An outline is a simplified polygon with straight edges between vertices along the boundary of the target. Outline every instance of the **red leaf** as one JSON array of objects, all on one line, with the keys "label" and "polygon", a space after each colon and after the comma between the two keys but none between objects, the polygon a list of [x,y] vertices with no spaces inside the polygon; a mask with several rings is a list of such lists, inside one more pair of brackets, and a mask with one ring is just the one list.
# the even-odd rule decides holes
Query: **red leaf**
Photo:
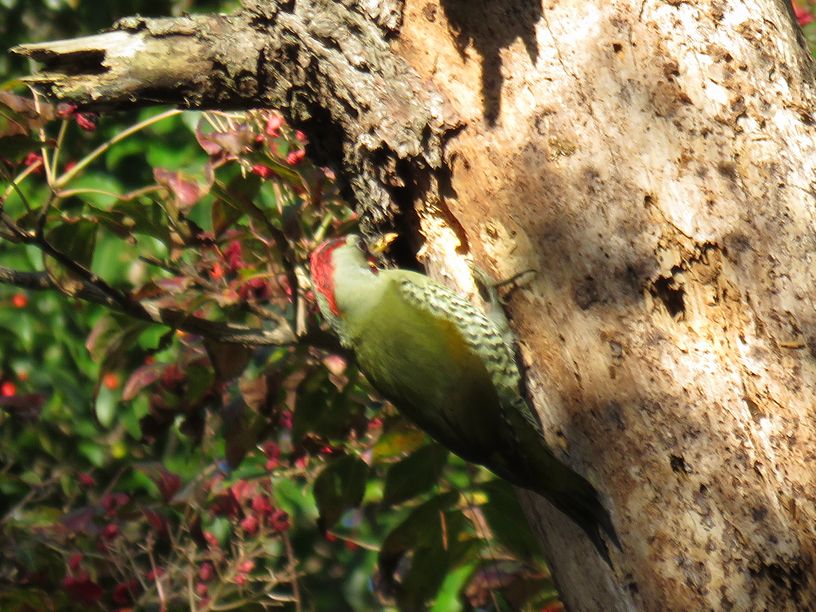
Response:
[{"label": "red leaf", "polygon": [[159,476],[155,480],[165,503],[169,503],[176,493],[181,488],[182,482],[181,478],[178,475],[163,469]]},{"label": "red leaf", "polygon": [[233,158],[244,152],[249,150],[255,139],[255,135],[246,124],[242,124],[232,131],[204,133],[201,129],[203,124],[199,123],[195,133],[197,140],[202,148],[208,155],[213,156],[224,155],[229,158]]},{"label": "red leaf", "polygon": [[123,400],[131,400],[144,388],[154,383],[161,377],[163,366],[159,364],[140,366],[132,373],[124,387],[122,395]]},{"label": "red leaf", "polygon": [[184,176],[179,172],[174,172],[159,168],[154,168],[154,177],[158,184],[166,188],[174,196],[177,207],[182,210],[189,209],[199,201],[209,190],[209,185],[201,186],[194,180]]},{"label": "red leaf", "polygon": [[45,396],[41,394],[25,394],[21,395],[0,396],[0,408],[4,408],[21,419],[29,421],[34,421],[39,417],[42,406],[45,400]]}]

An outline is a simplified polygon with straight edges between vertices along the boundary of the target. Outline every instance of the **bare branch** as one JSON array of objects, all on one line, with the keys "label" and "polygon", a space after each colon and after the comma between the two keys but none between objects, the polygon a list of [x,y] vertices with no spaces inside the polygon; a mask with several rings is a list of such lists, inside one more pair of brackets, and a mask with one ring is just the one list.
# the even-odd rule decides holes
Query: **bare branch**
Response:
[{"label": "bare branch", "polygon": [[441,205],[440,187],[446,179],[443,150],[445,140],[463,125],[439,93],[433,90],[382,36],[401,22],[400,1],[382,0],[375,9],[359,3],[300,0],[294,4],[244,0],[245,9],[234,14],[155,19],[135,17],[119,21],[112,32],[73,40],[17,46],[13,51],[44,63],[44,71],[28,79],[47,95],[94,111],[169,102],[183,108],[218,109],[278,108],[296,125],[310,136],[310,153],[340,164],[356,201],[367,204],[366,224],[388,225],[405,205],[404,192],[410,184],[421,192],[419,199],[430,211]]},{"label": "bare branch", "polygon": [[[48,95],[100,110],[169,103],[189,108],[220,107],[247,107],[246,94],[257,94],[256,87],[249,91],[241,85],[241,75],[255,73],[262,43],[260,37],[253,37],[250,29],[243,27],[236,33],[237,21],[223,15],[201,15],[176,18],[149,19],[134,17],[120,20],[110,32],[74,39],[16,46],[10,51],[44,63],[44,71],[25,79],[36,85]],[[228,66],[223,66],[219,59],[222,54],[231,58]],[[215,72],[230,72],[232,67],[237,71],[228,75]]]}]

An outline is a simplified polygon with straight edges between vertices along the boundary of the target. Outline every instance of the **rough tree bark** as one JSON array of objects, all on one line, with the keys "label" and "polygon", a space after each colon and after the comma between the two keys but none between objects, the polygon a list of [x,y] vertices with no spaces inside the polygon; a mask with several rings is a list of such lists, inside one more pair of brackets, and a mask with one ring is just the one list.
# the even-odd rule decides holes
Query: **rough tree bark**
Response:
[{"label": "rough tree bark", "polygon": [[[434,275],[471,290],[465,253],[500,278],[530,268],[538,270],[534,282],[513,294],[509,308],[528,369],[528,384],[552,445],[602,491],[623,544],[608,569],[574,527],[541,499],[527,499],[529,513],[570,609],[810,609],[816,601],[816,298],[816,142],[813,65],[785,0],[404,0],[296,0],[288,2],[245,2],[245,12],[229,17],[122,22],[116,36],[139,44],[82,39],[67,45],[31,45],[18,50],[47,62],[47,72],[34,78],[55,96],[102,108],[162,99],[188,106],[275,106],[308,130],[315,154],[343,168],[349,194],[365,212],[369,228],[393,226],[423,245],[419,258]],[[140,52],[162,42],[195,54],[195,70],[169,68],[166,54]]]}]

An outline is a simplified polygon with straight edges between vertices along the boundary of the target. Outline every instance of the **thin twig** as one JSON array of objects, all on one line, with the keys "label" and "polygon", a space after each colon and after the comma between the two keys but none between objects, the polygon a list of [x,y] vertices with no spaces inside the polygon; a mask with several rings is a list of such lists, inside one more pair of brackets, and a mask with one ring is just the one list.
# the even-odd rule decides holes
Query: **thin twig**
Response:
[{"label": "thin twig", "polygon": [[[0,198],[0,210],[2,210],[3,205],[12,192],[19,188],[19,184],[30,175],[38,170],[42,165],[39,159],[38,161],[30,165],[13,179],[9,178],[9,185],[8,185]],[[4,169],[2,171],[4,175],[9,176]]]},{"label": "thin twig", "polygon": [[54,173],[58,173],[58,163],[62,147],[69,123],[69,121],[64,119],[61,123],[57,138],[53,156],[52,158],[51,165]]},{"label": "thin twig", "polygon": [[294,552],[288,534],[282,533],[282,539],[285,546],[288,563],[288,569],[291,575],[293,592],[295,603],[296,612],[301,612],[302,607],[299,584],[297,576],[297,567]]},{"label": "thin twig", "polygon": [[156,566],[152,550],[153,544],[149,535],[146,548],[145,549],[147,553],[153,573],[154,578],[154,582],[156,586],[162,612],[167,611],[167,606],[163,588],[161,582],[161,576],[160,576]]},{"label": "thin twig", "polygon": [[182,113],[184,111],[177,109],[171,109],[134,125],[119,133],[95,149],[81,160],[69,171],[64,174],[53,183],[53,188],[57,190],[62,188],[91,163],[100,156],[106,152],[114,145],[137,132],[163,120]]},{"label": "thin twig", "polygon": [[77,195],[90,194],[98,194],[114,198],[118,201],[130,201],[149,193],[163,189],[162,187],[156,185],[152,185],[124,194],[119,194],[98,189],[84,188],[60,191],[54,192],[58,198],[63,199]]},{"label": "thin twig", "polygon": [[[42,161],[45,173],[48,186],[53,184],[53,171],[49,162],[48,156],[47,137],[44,127],[40,127],[38,131],[40,137]],[[36,89],[29,87],[33,95],[34,107],[38,115],[42,115],[40,104],[40,96]]]}]

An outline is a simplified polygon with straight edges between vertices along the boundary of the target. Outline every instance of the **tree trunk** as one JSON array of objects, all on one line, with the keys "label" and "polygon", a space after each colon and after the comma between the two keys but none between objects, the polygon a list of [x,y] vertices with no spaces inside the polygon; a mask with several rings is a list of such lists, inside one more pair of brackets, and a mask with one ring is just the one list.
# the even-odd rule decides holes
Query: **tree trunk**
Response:
[{"label": "tree trunk", "polygon": [[553,447],[601,491],[623,545],[612,553],[613,569],[600,560],[579,531],[546,502],[528,497],[526,505],[569,608],[576,610],[810,609],[815,600],[816,508],[816,215],[816,137],[812,62],[784,0],[547,0],[415,0],[380,2],[298,0],[286,4],[247,3],[247,31],[265,27],[266,47],[235,50],[264,61],[237,63],[258,72],[243,100],[282,107],[308,130],[319,154],[344,168],[350,195],[358,200],[372,228],[394,223],[402,233],[424,236],[422,259],[431,273],[465,289],[473,288],[463,252],[501,279],[532,267],[537,273],[533,282],[512,294],[509,309],[528,370],[528,385]]},{"label": "tree trunk", "polygon": [[529,370],[528,380],[551,442],[605,493],[624,547],[611,577],[596,563],[588,569],[586,546],[574,547],[575,532],[542,503],[529,509],[568,603],[575,609],[802,609],[816,602],[814,567],[816,511],[816,227],[816,141],[812,63],[783,4],[775,1],[682,2],[575,1],[555,2],[443,2],[437,7],[408,4],[397,51],[453,105],[467,127],[445,148],[451,163],[451,191],[444,201],[469,251],[500,278],[531,267],[538,271],[534,284],[514,295],[510,310]]}]

